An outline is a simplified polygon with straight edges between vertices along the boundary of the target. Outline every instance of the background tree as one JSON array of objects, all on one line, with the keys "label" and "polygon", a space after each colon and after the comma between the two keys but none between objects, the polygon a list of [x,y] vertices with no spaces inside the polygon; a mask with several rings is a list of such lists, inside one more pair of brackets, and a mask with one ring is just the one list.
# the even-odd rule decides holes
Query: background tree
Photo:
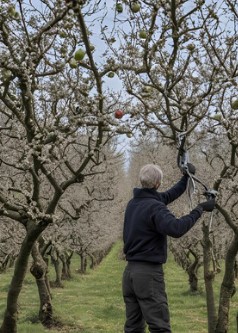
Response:
[{"label": "background tree", "polygon": [[[90,30],[85,21],[85,15],[92,9],[85,7],[85,13],[78,12],[80,25],[76,25],[76,19],[69,12],[70,8],[61,1],[41,1],[37,3],[16,1],[5,1],[1,8],[0,36],[1,48],[1,69],[2,81],[0,94],[2,119],[1,136],[3,149],[1,153],[1,215],[16,221],[25,227],[26,233],[20,249],[8,295],[6,311],[0,332],[17,332],[16,323],[17,301],[25,275],[29,256],[37,239],[49,224],[54,223],[56,207],[62,196],[72,184],[82,184],[86,178],[98,173],[93,167],[102,164],[106,157],[101,148],[118,132],[129,131],[125,124],[120,127],[112,115],[117,96],[112,97],[105,92],[103,78],[109,71],[107,62],[98,65],[95,61],[90,41]],[[41,319],[44,324],[50,326],[52,316],[49,296],[45,288],[46,299],[41,302]],[[46,273],[36,245],[33,252],[34,264],[32,269],[38,281]],[[83,48],[83,58],[81,51],[74,55],[78,48]],[[93,13],[99,9],[95,5]]]}]

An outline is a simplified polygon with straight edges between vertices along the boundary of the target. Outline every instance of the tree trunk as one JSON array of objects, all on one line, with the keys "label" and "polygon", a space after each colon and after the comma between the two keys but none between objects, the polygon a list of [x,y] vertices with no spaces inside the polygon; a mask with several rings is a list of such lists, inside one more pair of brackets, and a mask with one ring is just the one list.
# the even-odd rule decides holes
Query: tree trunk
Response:
[{"label": "tree trunk", "polygon": [[236,319],[237,333],[238,333],[238,311],[237,314]]},{"label": "tree trunk", "polygon": [[48,275],[48,268],[46,263],[42,257],[40,252],[39,249],[39,245],[37,241],[33,246],[32,253],[33,260],[34,260],[30,270],[33,276],[35,277],[38,289],[39,296],[40,300],[39,319],[43,325],[49,328],[52,327],[53,323],[53,312],[51,300],[51,296],[49,288],[47,273]]},{"label": "tree trunk", "polygon": [[198,291],[198,281],[197,272],[193,270],[192,271],[188,271],[189,279],[190,290],[193,294],[194,293]]},{"label": "tree trunk", "polygon": [[85,272],[86,274],[87,262],[87,258],[85,254],[83,252],[81,255],[80,253],[81,263],[80,268],[80,272],[84,274]]},{"label": "tree trunk", "polygon": [[62,264],[62,279],[65,280],[69,280],[71,278],[70,273],[68,269],[68,267],[65,254],[61,254],[63,255],[60,255],[60,257]]},{"label": "tree trunk", "polygon": [[48,266],[49,268],[49,259],[44,257],[43,258],[43,259],[45,262],[47,266],[47,272],[45,280],[48,291],[51,298],[52,299],[51,289],[50,284],[48,273],[49,273]]},{"label": "tree trunk", "polygon": [[89,256],[91,260],[90,269],[94,269],[96,265],[95,262],[95,257],[93,256],[94,255],[89,253]]},{"label": "tree trunk", "polygon": [[69,254],[66,252],[60,256],[60,258],[62,262],[63,265],[62,270],[62,279],[66,280],[70,280],[72,276],[71,273],[70,267],[71,261],[71,259],[73,252]]},{"label": "tree trunk", "polygon": [[218,315],[218,320],[216,328],[215,333],[228,333],[229,316],[230,304],[231,299],[235,292],[235,273],[234,269],[236,257],[238,250],[238,235],[236,235],[231,243],[227,252],[225,264],[225,271],[221,287],[220,294],[219,308]]},{"label": "tree trunk", "polygon": [[72,250],[69,255],[69,252],[67,255],[66,261],[68,273],[70,279],[72,278],[71,269],[71,260],[74,253]]},{"label": "tree trunk", "polygon": [[235,278],[238,278],[238,256],[236,255],[234,267],[234,270]]},{"label": "tree trunk", "polygon": [[63,287],[62,278],[62,266],[61,262],[59,258],[55,259],[56,258],[52,258],[52,262],[54,266],[55,270],[56,278],[54,283],[53,284],[54,287],[62,288]]},{"label": "tree trunk", "polygon": [[7,254],[3,259],[1,263],[0,269],[0,273],[5,273],[9,265],[10,258],[11,254]]},{"label": "tree trunk", "polygon": [[34,243],[37,238],[42,230],[41,230],[33,225],[32,224],[31,229],[27,229],[27,233],[22,243],[18,257],[15,264],[14,273],[10,284],[8,293],[7,298],[7,304],[4,316],[2,325],[0,329],[0,333],[17,333],[17,326],[18,308],[17,303],[18,305],[18,298],[22,288],[23,283],[27,270],[29,257]]},{"label": "tree trunk", "polygon": [[8,263],[8,268],[13,268],[15,263],[16,257],[16,255],[11,255]]},{"label": "tree trunk", "polygon": [[192,292],[197,292],[198,290],[198,278],[199,260],[199,256],[196,252],[191,249],[189,249],[189,252],[193,255],[194,259],[194,262],[188,267],[187,271],[189,276],[189,280],[190,290]]},{"label": "tree trunk", "polygon": [[217,321],[217,318],[214,298],[214,294],[213,285],[215,274],[212,263],[212,243],[210,239],[210,234],[208,225],[203,224],[203,247],[204,269],[204,277],[206,293],[207,308],[208,322],[208,333],[214,333]]}]

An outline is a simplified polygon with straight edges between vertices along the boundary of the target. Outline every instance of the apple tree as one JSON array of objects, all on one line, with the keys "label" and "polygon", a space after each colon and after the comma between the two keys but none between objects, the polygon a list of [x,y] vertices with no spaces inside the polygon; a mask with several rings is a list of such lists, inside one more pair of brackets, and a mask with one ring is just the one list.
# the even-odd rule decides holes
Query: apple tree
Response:
[{"label": "apple tree", "polygon": [[[140,0],[140,9],[135,11],[131,8],[133,1],[122,1],[123,10],[117,13],[117,20],[120,24],[118,30],[118,38],[121,42],[118,57],[123,65],[120,74],[128,93],[133,97],[134,107],[131,116],[141,130],[142,134],[147,132],[154,136],[155,130],[163,138],[164,142],[177,143],[177,138],[180,133],[186,133],[187,145],[191,150],[201,141],[200,145],[205,149],[211,148],[208,144],[209,140],[219,142],[221,152],[218,157],[209,150],[210,161],[219,160],[210,183],[219,193],[217,204],[217,208],[226,223],[226,228],[230,228],[233,232],[233,239],[230,243],[227,252],[224,280],[221,287],[219,314],[213,315],[216,311],[211,310],[211,318],[209,314],[209,308],[212,302],[208,304],[208,320],[209,332],[227,332],[230,302],[234,291],[234,265],[237,252],[237,219],[236,215],[237,205],[234,195],[234,189],[237,173],[237,78],[238,74],[237,63],[237,2],[233,3],[225,0],[208,2],[202,1],[146,1]],[[209,221],[205,221],[205,225],[209,226]]]},{"label": "apple tree", "polygon": [[[41,257],[37,240],[45,229],[56,220],[56,209],[61,198],[73,184],[81,186],[87,178],[97,173],[97,166],[102,166],[106,159],[103,148],[109,141],[119,133],[131,132],[124,120],[117,121],[114,117],[114,109],[118,103],[117,93],[111,94],[103,80],[112,69],[112,60],[102,54],[100,62],[96,62],[93,45],[91,41],[91,30],[94,20],[90,13],[97,13],[98,17],[103,17],[106,7],[99,3],[90,8],[82,3],[76,17],[72,15],[71,7],[63,1],[18,1],[4,0],[1,5],[0,32],[1,78],[0,100],[1,126],[0,130],[2,147],[1,154],[1,186],[0,190],[1,216],[12,220],[25,227],[25,236],[22,242],[9,289],[4,319],[0,329],[0,333],[17,332],[17,303],[26,272],[29,257],[32,251],[34,262],[31,269],[35,276],[40,294],[45,296],[41,298],[39,314],[42,322],[49,327],[52,323],[52,306],[45,279],[46,269]],[[98,32],[102,28],[98,19]]]}]

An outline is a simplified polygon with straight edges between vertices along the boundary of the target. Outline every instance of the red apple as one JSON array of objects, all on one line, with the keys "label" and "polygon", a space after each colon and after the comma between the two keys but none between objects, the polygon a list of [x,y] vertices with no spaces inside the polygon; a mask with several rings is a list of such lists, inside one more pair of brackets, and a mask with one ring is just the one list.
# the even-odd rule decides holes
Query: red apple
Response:
[{"label": "red apple", "polygon": [[124,114],[123,111],[118,109],[118,110],[115,111],[115,118],[119,119],[123,117]]}]

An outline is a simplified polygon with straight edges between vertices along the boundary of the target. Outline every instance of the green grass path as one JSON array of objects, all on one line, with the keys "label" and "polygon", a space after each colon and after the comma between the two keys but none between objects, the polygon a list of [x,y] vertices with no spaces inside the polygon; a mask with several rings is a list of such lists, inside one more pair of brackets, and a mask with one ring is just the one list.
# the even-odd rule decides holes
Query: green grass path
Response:
[{"label": "green grass path", "polygon": [[[73,263],[73,279],[70,281],[65,281],[63,289],[52,289],[54,314],[66,325],[60,331],[53,329],[49,331],[43,328],[41,324],[30,322],[37,317],[38,307],[38,296],[35,284],[31,276],[27,276],[20,299],[19,306],[19,320],[18,333],[41,333],[45,332],[52,333],[60,332],[75,333],[123,333],[124,317],[124,306],[121,294],[121,277],[126,263],[120,259],[121,249],[121,244],[119,243],[114,246],[109,254],[96,269],[83,276],[76,273],[76,269],[79,265],[79,259],[75,256]],[[165,277],[171,317],[171,322],[173,333],[207,333],[206,308],[206,303],[203,284],[201,278],[200,283],[201,292],[196,295],[191,295],[188,291],[188,287],[187,276],[181,268],[175,264],[171,255],[168,262],[165,266]],[[10,273],[0,275],[0,313],[2,314],[5,307],[7,286],[10,277]],[[236,294],[232,301],[231,308],[229,333],[236,333],[235,319],[238,308],[238,298]],[[219,285],[222,278],[222,273],[216,279],[215,291],[218,296],[219,291]],[[53,270],[50,277],[54,279]]]}]

